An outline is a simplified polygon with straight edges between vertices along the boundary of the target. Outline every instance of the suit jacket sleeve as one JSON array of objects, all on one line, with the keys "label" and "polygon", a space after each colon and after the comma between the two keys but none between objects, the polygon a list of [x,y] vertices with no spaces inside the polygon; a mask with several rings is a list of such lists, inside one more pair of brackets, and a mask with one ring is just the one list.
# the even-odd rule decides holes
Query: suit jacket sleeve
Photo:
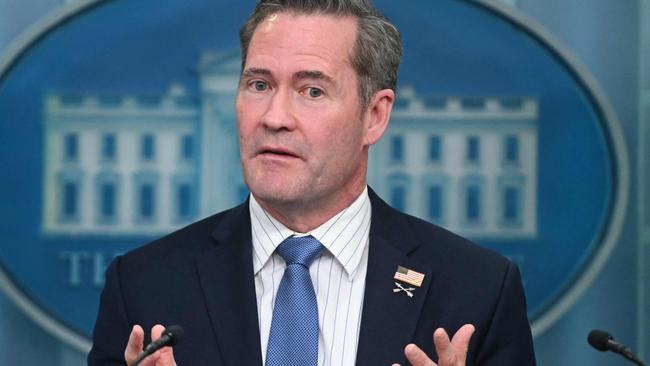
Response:
[{"label": "suit jacket sleeve", "polygon": [[510,263],[504,276],[502,290],[495,308],[493,316],[483,339],[477,350],[476,360],[468,363],[472,365],[493,366],[535,366],[535,358],[531,333],[526,311],[526,303],[519,271],[514,264]]},{"label": "suit jacket sleeve", "polygon": [[131,331],[127,316],[125,305],[123,300],[119,270],[120,266],[121,257],[117,257],[110,265],[106,273],[106,279],[104,288],[101,297],[99,311],[93,334],[94,343],[88,357],[88,366],[103,366],[126,365],[124,358],[124,351]]}]

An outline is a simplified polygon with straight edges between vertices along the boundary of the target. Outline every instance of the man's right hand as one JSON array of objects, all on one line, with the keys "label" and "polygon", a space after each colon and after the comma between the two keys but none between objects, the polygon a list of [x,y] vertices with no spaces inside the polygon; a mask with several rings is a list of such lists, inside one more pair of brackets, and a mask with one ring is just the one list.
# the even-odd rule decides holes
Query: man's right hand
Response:
[{"label": "man's right hand", "polygon": [[[139,325],[134,325],[130,334],[128,342],[124,354],[127,365],[131,366],[138,356],[143,351],[144,343],[144,329]],[[140,366],[176,366],[176,365],[173,355],[173,351],[171,347],[164,347],[144,359],[140,364]],[[157,324],[151,329],[151,337],[152,341],[158,340],[165,328],[164,326]]]}]

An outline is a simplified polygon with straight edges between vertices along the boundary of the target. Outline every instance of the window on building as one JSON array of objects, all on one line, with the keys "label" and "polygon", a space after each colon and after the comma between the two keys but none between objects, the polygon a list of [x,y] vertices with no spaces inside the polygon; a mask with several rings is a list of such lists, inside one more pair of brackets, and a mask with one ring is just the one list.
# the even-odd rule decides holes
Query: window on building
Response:
[{"label": "window on building", "polygon": [[155,141],[154,136],[150,134],[142,135],[141,142],[141,158],[144,160],[153,160],[155,156]]},{"label": "window on building", "polygon": [[481,216],[481,191],[479,186],[475,185],[471,185],[466,188],[466,220],[469,222],[475,222],[480,220]]},{"label": "window on building", "polygon": [[187,219],[191,218],[192,214],[192,196],[191,185],[188,183],[182,183],[177,186],[177,195],[176,199],[177,203],[177,216],[182,219]]},{"label": "window on building", "polygon": [[106,134],[102,136],[101,151],[101,156],[102,160],[109,161],[115,160],[116,154],[116,136],[113,134]]},{"label": "window on building", "polygon": [[461,101],[461,105],[463,109],[472,110],[481,110],[485,108],[485,103],[486,103],[485,99],[481,98],[477,98],[469,97],[467,98],[463,98]]},{"label": "window on building", "polygon": [[524,106],[524,100],[521,98],[505,98],[500,101],[501,106],[505,109],[512,110],[521,110]]},{"label": "window on building", "polygon": [[186,160],[190,160],[193,158],[194,154],[194,140],[193,136],[189,135],[184,135],[181,140],[181,155],[182,159]]},{"label": "window on building", "polygon": [[390,193],[390,200],[392,207],[400,211],[406,211],[406,192],[405,187],[400,185],[396,185],[391,188]]},{"label": "window on building", "polygon": [[63,185],[63,190],[62,194],[63,198],[62,215],[64,219],[72,219],[78,217],[79,192],[79,188],[77,182],[65,182]]},{"label": "window on building", "polygon": [[433,221],[441,221],[443,217],[443,196],[442,187],[438,185],[434,185],[429,187],[428,192],[428,214],[429,218]]},{"label": "window on building", "polygon": [[402,162],[404,159],[404,143],[403,136],[392,136],[390,140],[390,157],[392,161],[397,162]]},{"label": "window on building", "polygon": [[503,202],[503,217],[505,221],[510,222],[515,222],[519,221],[520,217],[520,192],[518,188],[514,187],[506,187],[504,191]]},{"label": "window on building", "polygon": [[100,214],[103,219],[111,219],[116,217],[117,199],[117,191],[115,183],[109,182],[105,182],[100,184]]},{"label": "window on building", "polygon": [[469,136],[467,139],[467,146],[466,157],[468,162],[474,163],[480,161],[480,139],[476,136]]},{"label": "window on building", "polygon": [[438,162],[441,160],[442,154],[442,140],[440,135],[429,136],[429,159],[434,162]]},{"label": "window on building", "polygon": [[447,99],[438,97],[426,97],[424,98],[423,99],[424,105],[428,108],[434,109],[437,110],[442,110],[446,108],[447,104]]},{"label": "window on building", "polygon": [[504,158],[507,163],[517,163],[519,159],[519,142],[518,137],[511,135],[505,137],[505,151]]},{"label": "window on building", "polygon": [[64,159],[68,161],[75,161],[78,159],[79,151],[79,146],[78,135],[75,133],[69,133],[64,136]]},{"label": "window on building", "polygon": [[398,109],[407,109],[410,103],[409,99],[403,98],[399,98],[399,97],[394,101],[394,105],[393,108],[397,110]]},{"label": "window on building", "polygon": [[138,213],[140,218],[146,220],[153,219],[155,212],[155,186],[151,183],[142,183],[139,187],[138,194],[139,192],[139,200]]}]

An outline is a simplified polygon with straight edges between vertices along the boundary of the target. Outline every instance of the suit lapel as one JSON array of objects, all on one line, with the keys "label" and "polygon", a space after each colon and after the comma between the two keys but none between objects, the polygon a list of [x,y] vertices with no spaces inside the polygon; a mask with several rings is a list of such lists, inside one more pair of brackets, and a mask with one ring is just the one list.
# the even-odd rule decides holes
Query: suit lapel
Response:
[{"label": "suit lapel", "polygon": [[219,345],[220,350],[226,365],[261,365],[261,353],[252,259],[252,249],[250,220],[247,203],[235,209],[225,217],[212,234],[216,244],[196,258],[197,268],[211,323]]},{"label": "suit lapel", "polygon": [[[403,216],[397,214],[371,191],[370,196],[373,207],[367,275],[357,355],[357,365],[378,365],[394,362],[405,364],[403,349],[412,340],[431,281],[432,270],[414,260],[410,255],[419,246],[418,242],[409,240],[409,226]],[[213,232],[215,244],[196,258],[196,264],[211,324],[226,365],[262,365],[261,352],[253,270],[250,220],[248,205],[244,204],[228,213]],[[404,291],[394,293],[394,276],[398,265],[425,274],[423,284],[413,291],[414,296],[409,298]]]},{"label": "suit lapel", "polygon": [[[419,242],[410,240],[408,224],[402,215],[398,215],[374,194],[370,192],[373,207],[367,275],[357,357],[357,365],[381,365],[396,362],[405,364],[404,347],[412,341],[431,281],[432,271],[428,266],[424,266],[414,260],[409,255],[419,247]],[[398,265],[425,274],[423,283],[413,291],[413,297],[409,297],[404,291],[394,292],[395,284],[394,276]],[[415,287],[403,283],[407,287]]]}]

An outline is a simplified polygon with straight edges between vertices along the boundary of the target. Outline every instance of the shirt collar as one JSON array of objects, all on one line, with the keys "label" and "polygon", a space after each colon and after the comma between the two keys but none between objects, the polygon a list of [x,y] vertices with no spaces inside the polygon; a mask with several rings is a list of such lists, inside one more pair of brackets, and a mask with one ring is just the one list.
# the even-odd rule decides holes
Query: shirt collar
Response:
[{"label": "shirt collar", "polygon": [[258,273],[269,259],[279,244],[290,236],[298,236],[311,235],[322,243],[325,248],[331,253],[344,268],[349,277],[353,277],[359,264],[368,241],[371,213],[371,208],[367,187],[364,190],[354,202],[321,225],[308,233],[298,233],[288,228],[273,217],[261,207],[251,193],[249,202],[253,248],[254,274]]}]

